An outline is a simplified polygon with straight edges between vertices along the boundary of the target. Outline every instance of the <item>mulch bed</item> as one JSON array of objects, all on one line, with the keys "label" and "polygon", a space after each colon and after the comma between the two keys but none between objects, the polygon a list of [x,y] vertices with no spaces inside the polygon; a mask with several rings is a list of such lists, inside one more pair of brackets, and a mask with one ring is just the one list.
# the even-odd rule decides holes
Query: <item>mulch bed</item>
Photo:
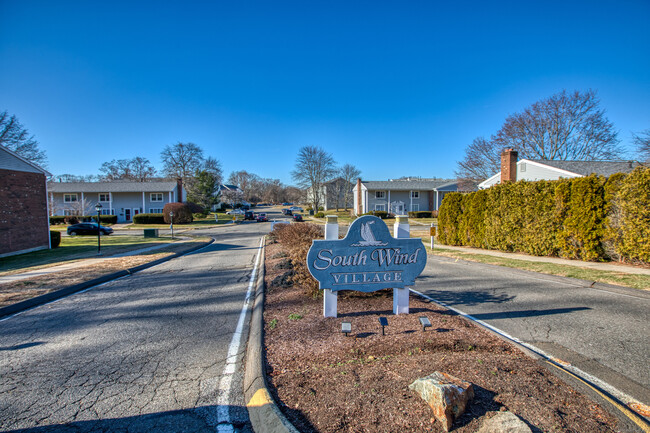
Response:
[{"label": "mulch bed", "polygon": [[[591,432],[616,432],[616,419],[601,407],[563,382],[517,348],[476,325],[435,304],[411,295],[409,315],[392,316],[392,290],[367,294],[352,292],[339,293],[338,318],[322,318],[322,300],[309,297],[302,288],[290,284],[291,267],[279,243],[267,245],[265,279],[267,292],[264,316],[267,375],[272,393],[286,417],[300,432],[441,432],[442,426],[432,420],[433,414],[427,403],[407,387],[416,379],[440,370],[474,384],[475,396],[466,413],[453,426],[454,432],[475,432],[486,417],[494,416],[499,410],[509,410],[525,421],[535,431]],[[352,321],[352,334],[347,337],[339,331],[343,320]],[[418,316],[428,316],[433,326],[423,333]],[[378,317],[387,317],[389,325],[383,337]]]}]

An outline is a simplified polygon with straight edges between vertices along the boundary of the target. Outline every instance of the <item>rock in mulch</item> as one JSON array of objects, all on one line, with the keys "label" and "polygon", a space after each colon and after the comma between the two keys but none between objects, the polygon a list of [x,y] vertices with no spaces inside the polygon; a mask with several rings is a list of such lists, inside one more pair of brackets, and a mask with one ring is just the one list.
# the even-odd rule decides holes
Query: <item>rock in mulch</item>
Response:
[{"label": "rock in mulch", "polygon": [[532,433],[532,432],[528,425],[511,412],[506,411],[497,413],[494,417],[485,420],[482,424],[477,433]]},{"label": "rock in mulch", "polygon": [[436,371],[431,375],[415,380],[408,388],[418,393],[429,405],[433,411],[435,419],[442,423],[445,431],[450,431],[454,421],[463,414],[467,405],[474,398],[474,391],[471,383],[467,382],[445,373]]}]

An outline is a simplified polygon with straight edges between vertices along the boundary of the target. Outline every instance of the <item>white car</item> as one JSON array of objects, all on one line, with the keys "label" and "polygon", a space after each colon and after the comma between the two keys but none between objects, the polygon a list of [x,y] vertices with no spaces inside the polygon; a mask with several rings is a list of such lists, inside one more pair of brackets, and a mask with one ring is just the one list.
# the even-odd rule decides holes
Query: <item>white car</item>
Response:
[{"label": "white car", "polygon": [[292,212],[303,212],[303,208],[297,206],[293,206],[289,208]]},{"label": "white car", "polygon": [[242,215],[246,212],[244,210],[240,209],[236,209],[226,212],[227,215]]}]

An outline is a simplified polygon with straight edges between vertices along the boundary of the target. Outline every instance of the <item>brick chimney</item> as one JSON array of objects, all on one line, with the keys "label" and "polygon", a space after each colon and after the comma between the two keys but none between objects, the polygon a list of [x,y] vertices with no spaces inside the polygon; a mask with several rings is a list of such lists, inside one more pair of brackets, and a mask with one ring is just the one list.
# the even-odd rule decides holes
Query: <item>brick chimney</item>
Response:
[{"label": "brick chimney", "polygon": [[183,194],[183,189],[182,178],[178,177],[180,178],[177,178],[177,202],[181,203],[184,201],[182,200]]},{"label": "brick chimney", "polygon": [[516,165],[518,157],[518,152],[511,148],[508,148],[503,150],[501,154],[501,184],[508,182],[516,182],[516,178],[517,174]]},{"label": "brick chimney", "polygon": [[361,210],[363,209],[362,204],[362,185],[361,178],[357,178],[357,204],[356,215],[361,215],[363,211]]}]

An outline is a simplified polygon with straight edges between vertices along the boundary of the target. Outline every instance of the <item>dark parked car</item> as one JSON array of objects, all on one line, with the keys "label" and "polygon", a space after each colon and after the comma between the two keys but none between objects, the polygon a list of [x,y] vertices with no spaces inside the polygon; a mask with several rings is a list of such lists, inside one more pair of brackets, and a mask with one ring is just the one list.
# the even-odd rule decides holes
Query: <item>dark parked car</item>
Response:
[{"label": "dark parked car", "polygon": [[293,214],[293,220],[297,222],[303,222],[303,218],[301,214]]},{"label": "dark parked car", "polygon": [[268,222],[267,214],[265,213],[260,213],[259,215],[258,213],[257,220],[259,222]]},{"label": "dark parked car", "polygon": [[289,209],[282,209],[282,213],[285,215],[291,216],[292,215],[292,211]]},{"label": "dark parked car", "polygon": [[250,211],[245,211],[244,216],[244,220],[255,220],[255,217],[254,212]]},{"label": "dark parked car", "polygon": [[[98,232],[97,223],[80,223],[78,224],[70,225],[67,229],[67,234],[71,236],[80,235],[97,235]],[[113,229],[109,227],[101,226],[99,228],[101,235],[109,235],[113,233]]]}]

